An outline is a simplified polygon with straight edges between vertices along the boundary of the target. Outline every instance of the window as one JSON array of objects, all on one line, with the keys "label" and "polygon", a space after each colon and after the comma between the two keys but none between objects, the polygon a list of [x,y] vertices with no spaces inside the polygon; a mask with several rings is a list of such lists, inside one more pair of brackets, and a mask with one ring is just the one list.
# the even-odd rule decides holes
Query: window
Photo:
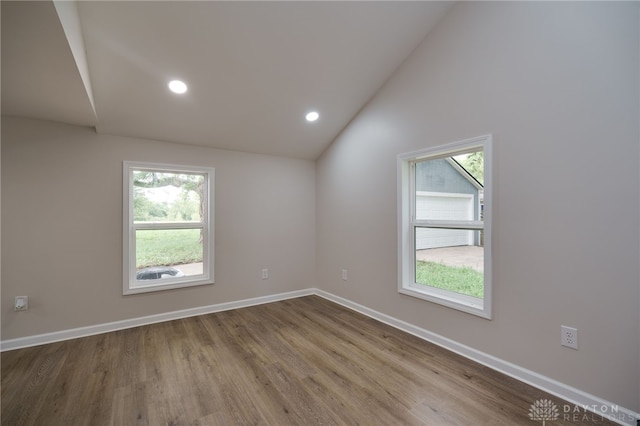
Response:
[{"label": "window", "polygon": [[200,285],[213,284],[213,203],[214,169],[209,168],[130,162],[123,162],[123,230],[123,256],[124,274],[123,294],[131,294]]},{"label": "window", "polygon": [[491,317],[491,137],[489,135],[441,146],[399,155],[398,160],[399,276],[398,289],[400,293],[423,299],[486,318]]}]

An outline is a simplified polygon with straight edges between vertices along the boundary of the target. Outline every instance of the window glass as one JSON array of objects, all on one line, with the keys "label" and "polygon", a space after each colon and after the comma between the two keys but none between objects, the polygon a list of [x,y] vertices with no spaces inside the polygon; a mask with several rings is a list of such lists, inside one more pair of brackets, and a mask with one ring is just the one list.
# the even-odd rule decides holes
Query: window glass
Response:
[{"label": "window glass", "polygon": [[213,283],[213,214],[212,207],[214,170],[209,168],[125,162],[124,167],[124,294],[153,291]]},{"label": "window glass", "polygon": [[199,275],[203,273],[203,246],[202,229],[195,228],[191,229],[159,229],[137,230],[135,239],[136,245],[136,270],[139,271],[148,268],[169,267],[176,268],[186,276],[193,275]]},{"label": "window glass", "polygon": [[200,174],[170,173],[164,173],[148,171],[134,171],[133,175],[134,217],[134,222],[200,222],[204,202],[203,193],[205,176]]},{"label": "window glass", "polygon": [[490,222],[484,217],[489,210],[490,190],[486,177],[490,175],[490,136],[469,140],[398,156],[400,202],[399,207],[399,289],[401,293],[432,301],[485,317],[490,317],[491,275],[490,266]]}]

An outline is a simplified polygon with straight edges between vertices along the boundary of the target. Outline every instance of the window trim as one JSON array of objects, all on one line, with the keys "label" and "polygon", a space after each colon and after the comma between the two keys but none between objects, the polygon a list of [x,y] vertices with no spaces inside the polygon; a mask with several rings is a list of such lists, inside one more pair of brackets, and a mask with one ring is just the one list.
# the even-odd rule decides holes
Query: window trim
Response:
[{"label": "window trim", "polygon": [[[425,300],[488,319],[492,318],[492,209],[492,135],[489,134],[469,139],[401,154],[397,158],[397,186],[398,226],[398,293]],[[414,220],[416,188],[412,170],[417,160],[445,158],[470,151],[480,147],[484,152],[484,214],[483,221],[448,221]],[[484,290],[482,299],[416,283],[415,274],[415,227],[426,225],[433,227],[439,227],[459,229],[484,229]]]},{"label": "window trim", "polygon": [[[210,167],[193,166],[159,163],[128,161],[123,161],[123,295],[127,295],[167,290],[187,287],[214,284],[214,205],[215,169]],[[205,197],[204,218],[199,222],[174,223],[176,222],[134,223],[134,202],[133,172],[141,170],[171,173],[196,173],[205,175]],[[159,283],[146,283],[142,284],[135,278],[136,231],[152,229],[196,229],[201,228],[204,234],[203,249],[203,273],[199,275],[188,276],[176,278],[163,278]]]}]

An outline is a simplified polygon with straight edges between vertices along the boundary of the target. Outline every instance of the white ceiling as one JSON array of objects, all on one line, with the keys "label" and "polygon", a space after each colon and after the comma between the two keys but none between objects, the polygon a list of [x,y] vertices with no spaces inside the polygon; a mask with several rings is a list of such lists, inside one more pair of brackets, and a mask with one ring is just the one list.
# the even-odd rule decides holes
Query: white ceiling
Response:
[{"label": "white ceiling", "polygon": [[[95,127],[97,132],[315,160],[422,40],[453,3],[447,2],[337,2],[267,2],[189,2],[183,1],[77,2],[12,2],[2,1],[2,113]],[[185,95],[174,95],[165,86],[173,78],[183,79],[190,87]],[[313,108],[321,114],[316,123],[307,123],[303,116]]]}]

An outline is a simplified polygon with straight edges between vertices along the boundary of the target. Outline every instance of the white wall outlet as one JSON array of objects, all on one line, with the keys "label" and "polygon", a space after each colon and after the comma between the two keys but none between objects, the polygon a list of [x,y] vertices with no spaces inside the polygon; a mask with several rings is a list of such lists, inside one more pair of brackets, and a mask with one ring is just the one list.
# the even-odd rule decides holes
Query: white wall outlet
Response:
[{"label": "white wall outlet", "polygon": [[267,268],[263,268],[265,269],[262,269],[262,279],[265,280],[269,278],[269,270]]},{"label": "white wall outlet", "polygon": [[16,298],[15,296],[14,309],[16,311],[23,311],[28,310],[28,296],[17,296]]},{"label": "white wall outlet", "polygon": [[346,269],[342,269],[341,274],[342,280],[347,281],[348,277],[348,273]]},{"label": "white wall outlet", "polygon": [[564,346],[578,350],[578,333],[577,335],[578,329],[562,325],[561,328],[561,345]]}]

